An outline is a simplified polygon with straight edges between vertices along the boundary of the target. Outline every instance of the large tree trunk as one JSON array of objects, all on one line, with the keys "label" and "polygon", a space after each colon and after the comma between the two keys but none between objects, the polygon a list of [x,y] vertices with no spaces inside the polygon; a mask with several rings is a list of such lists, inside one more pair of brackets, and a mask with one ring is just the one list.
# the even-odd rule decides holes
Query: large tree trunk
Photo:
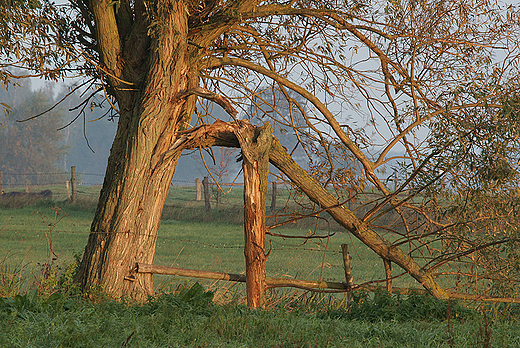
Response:
[{"label": "large tree trunk", "polygon": [[194,109],[195,97],[185,97],[185,91],[198,85],[196,74],[191,75],[188,48],[185,38],[187,31],[186,12],[181,3],[171,1],[172,8],[163,13],[161,32],[152,39],[149,49],[151,59],[147,62],[150,68],[137,91],[126,92],[115,86],[120,112],[119,125],[109,159],[105,180],[78,276],[80,283],[85,290],[97,288],[115,297],[127,296],[140,300],[151,294],[153,287],[152,274],[131,274],[136,262],[153,264],[157,235],[163,206],[180,152],[176,152],[165,158],[165,154],[177,137],[178,131],[186,128]]}]

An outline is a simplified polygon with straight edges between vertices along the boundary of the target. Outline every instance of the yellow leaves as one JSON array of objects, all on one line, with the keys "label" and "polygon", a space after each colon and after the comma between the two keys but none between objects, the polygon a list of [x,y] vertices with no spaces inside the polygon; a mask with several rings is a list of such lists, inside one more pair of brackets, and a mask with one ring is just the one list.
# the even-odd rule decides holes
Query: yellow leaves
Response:
[{"label": "yellow leaves", "polygon": [[[0,104],[4,109],[4,115],[6,116],[10,113],[12,113],[12,107],[7,104],[6,104],[2,102],[0,102]],[[0,127],[1,125],[4,129],[5,127],[1,124],[0,122]]]},{"label": "yellow leaves", "polygon": [[0,102],[0,106],[1,105],[5,108],[9,110],[12,110],[12,108],[8,105],[2,102]]}]

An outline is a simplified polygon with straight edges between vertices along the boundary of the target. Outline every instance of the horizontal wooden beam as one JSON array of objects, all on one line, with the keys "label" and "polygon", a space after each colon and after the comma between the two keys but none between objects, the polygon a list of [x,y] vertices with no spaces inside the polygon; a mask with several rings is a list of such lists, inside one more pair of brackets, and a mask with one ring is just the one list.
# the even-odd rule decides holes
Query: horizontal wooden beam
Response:
[{"label": "horizontal wooden beam", "polygon": [[[246,281],[245,275],[211,271],[204,271],[139,263],[136,263],[134,271],[137,273],[148,273],[168,275],[173,275],[189,277],[242,282]],[[330,290],[333,292],[345,292],[349,291],[344,283],[325,281],[312,281],[296,279],[276,278],[266,277],[267,286],[271,288],[278,287],[294,287],[312,291]],[[520,303],[520,298],[499,298],[482,295],[448,292],[449,298],[454,299],[500,303]],[[409,295],[414,293],[419,294],[428,294],[428,292],[424,289],[392,287],[392,293],[396,294]],[[364,290],[374,292],[385,288],[369,284],[362,284],[360,285],[353,285],[352,291]]]},{"label": "horizontal wooden beam", "polygon": [[[135,270],[136,273],[148,273],[168,275],[172,275],[210,279],[242,282],[246,282],[246,276],[244,275],[220,272],[194,270],[182,268],[153,265],[141,263],[136,263]],[[277,287],[293,287],[306,289],[311,291],[321,289],[338,290],[342,292],[349,291],[344,283],[327,281],[315,281],[295,279],[285,278],[278,278],[266,277],[267,286],[272,288]],[[393,288],[393,293],[408,294],[413,292],[420,293],[428,293],[423,289]],[[351,290],[363,290],[374,291],[380,287],[369,285],[354,285]]]},{"label": "horizontal wooden beam", "polygon": [[135,268],[135,273],[148,273],[168,275],[173,275],[189,277],[203,278],[208,279],[223,280],[241,282],[245,282],[247,276],[242,275],[219,272],[194,270],[174,267],[163,266],[146,264],[142,263],[136,263]]},{"label": "horizontal wooden beam", "polygon": [[[226,273],[222,272],[193,270],[182,268],[153,265],[141,263],[136,263],[135,270],[136,273],[148,273],[168,275],[172,275],[210,279],[242,282],[246,282],[246,276],[237,274]],[[324,281],[311,281],[295,279],[275,278],[267,277],[266,282],[268,287],[295,287],[313,289],[326,289],[348,291],[343,283]]]}]

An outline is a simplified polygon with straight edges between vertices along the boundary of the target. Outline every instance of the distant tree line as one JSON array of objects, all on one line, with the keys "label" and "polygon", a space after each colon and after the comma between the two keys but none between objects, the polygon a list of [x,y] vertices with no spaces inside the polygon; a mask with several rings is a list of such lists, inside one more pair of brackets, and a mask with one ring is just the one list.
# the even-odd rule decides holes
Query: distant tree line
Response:
[{"label": "distant tree line", "polygon": [[[32,91],[30,81],[26,80],[21,80],[18,87],[0,90],[0,101],[10,106],[10,112],[1,118],[0,137],[0,169],[5,173],[28,174],[23,177],[24,184],[35,184],[38,178],[32,174],[40,172],[56,172],[58,162],[66,152],[66,147],[63,141],[63,134],[56,130],[63,123],[64,113],[62,108],[56,108],[43,117],[27,122],[19,122],[19,121],[38,114],[48,109],[54,104],[53,90],[44,88],[38,91]],[[4,175],[4,184],[17,184],[21,177]]]},{"label": "distant tree line", "polygon": [[[41,178],[34,174],[43,173],[58,173],[70,170],[70,166],[76,166],[78,172],[104,173],[111,143],[115,134],[116,122],[110,122],[107,117],[102,117],[106,110],[102,106],[90,105],[82,111],[74,108],[79,104],[79,97],[74,96],[67,99],[65,103],[56,105],[65,91],[55,92],[51,87],[43,87],[34,91],[30,79],[18,80],[17,86],[11,86],[7,89],[0,88],[0,102],[8,106],[4,115],[0,116],[0,170],[4,172],[3,180],[5,185],[24,185],[41,184]],[[26,122],[22,121],[32,117],[52,108],[49,112]],[[95,184],[100,184],[102,180],[101,175]],[[52,180],[50,176],[46,175],[45,180]],[[77,117],[76,121],[70,122]]]}]

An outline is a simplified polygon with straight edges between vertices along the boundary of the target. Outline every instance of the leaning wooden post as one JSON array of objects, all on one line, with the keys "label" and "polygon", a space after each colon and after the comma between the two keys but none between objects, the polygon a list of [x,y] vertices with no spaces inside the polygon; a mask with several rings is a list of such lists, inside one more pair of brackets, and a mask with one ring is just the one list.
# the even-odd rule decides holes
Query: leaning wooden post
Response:
[{"label": "leaning wooden post", "polygon": [[346,282],[345,281],[345,285],[347,289],[347,302],[351,302],[351,292],[353,285],[353,277],[352,273],[351,260],[352,258],[349,253],[348,248],[348,244],[342,244],[341,246],[343,258],[343,262]]},{"label": "leaning wooden post", "polygon": [[201,201],[201,185],[202,187],[201,180],[198,178],[197,177],[195,182],[196,184],[196,201]]},{"label": "leaning wooden post", "polygon": [[244,253],[246,261],[246,284],[248,305],[253,308],[263,308],[265,304],[266,276],[265,264],[266,260],[265,249],[265,216],[269,161],[269,151],[272,141],[272,128],[269,123],[259,128],[254,127],[247,122],[241,121],[241,126],[235,133],[239,141],[242,152],[244,180],[244,224],[245,240]]},{"label": "leaning wooden post", "polygon": [[274,182],[272,184],[272,194],[270,210],[271,212],[275,212],[276,210],[277,189],[277,184],[278,183]]},{"label": "leaning wooden post", "polygon": [[203,180],[204,193],[205,201],[205,209],[208,213],[209,212],[211,211],[211,207],[209,189],[209,179],[206,175]]},{"label": "leaning wooden post", "polygon": [[385,266],[386,284],[386,288],[389,293],[392,293],[392,286],[393,288],[392,281],[392,268],[391,261],[383,258],[384,268]]},{"label": "leaning wooden post", "polygon": [[71,201],[72,203],[76,203],[77,199],[77,185],[76,172],[76,168],[75,166],[71,166],[71,181],[70,179],[71,185]]},{"label": "leaning wooden post", "polygon": [[3,192],[3,172],[4,171],[0,170],[0,194],[4,193]]}]

